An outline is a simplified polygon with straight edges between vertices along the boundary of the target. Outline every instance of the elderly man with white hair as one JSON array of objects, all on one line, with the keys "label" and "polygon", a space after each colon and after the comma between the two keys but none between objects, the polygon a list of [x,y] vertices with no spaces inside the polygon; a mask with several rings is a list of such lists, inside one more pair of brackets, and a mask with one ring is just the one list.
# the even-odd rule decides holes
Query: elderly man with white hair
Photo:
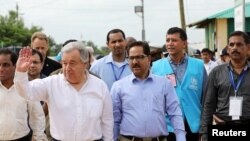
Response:
[{"label": "elderly man with white hair", "polygon": [[65,141],[113,141],[113,123],[112,102],[110,93],[105,83],[100,79],[90,74],[89,73],[86,68],[89,60],[89,53],[81,42],[71,42],[62,48],[62,59],[63,73],[61,74],[50,76],[44,79],[39,79],[28,82],[27,71],[30,65],[31,50],[29,48],[25,48],[20,51],[19,57],[16,65],[15,86],[20,95],[26,99],[34,101],[43,101],[47,102],[49,111],[51,128],[50,130],[54,141],[60,140]]}]

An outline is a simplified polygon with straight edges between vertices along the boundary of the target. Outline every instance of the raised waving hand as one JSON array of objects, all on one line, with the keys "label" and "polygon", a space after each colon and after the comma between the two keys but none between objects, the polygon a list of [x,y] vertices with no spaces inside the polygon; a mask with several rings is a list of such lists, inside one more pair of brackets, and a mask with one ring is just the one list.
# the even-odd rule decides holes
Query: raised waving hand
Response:
[{"label": "raised waving hand", "polygon": [[24,72],[28,71],[29,68],[31,64],[31,59],[30,59],[32,55],[32,49],[28,47],[24,47],[24,48],[20,50],[18,59],[16,65],[16,71],[20,72]]}]

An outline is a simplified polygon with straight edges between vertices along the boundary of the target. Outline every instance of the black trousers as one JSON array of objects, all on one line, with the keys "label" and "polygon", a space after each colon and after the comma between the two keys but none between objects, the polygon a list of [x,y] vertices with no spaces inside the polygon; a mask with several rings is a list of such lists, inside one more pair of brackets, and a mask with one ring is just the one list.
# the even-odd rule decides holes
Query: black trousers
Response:
[{"label": "black trousers", "polygon": [[29,133],[29,134],[21,138],[14,140],[10,140],[13,141],[31,141],[32,137],[32,133]]},{"label": "black trousers", "polygon": [[58,140],[52,137],[52,141],[61,141],[59,140]]},{"label": "black trousers", "polygon": [[[184,121],[186,133],[186,141],[199,141],[199,133],[192,133],[190,128],[189,127],[189,126],[186,120]],[[167,137],[167,141],[176,141],[176,138],[174,133],[169,133],[169,135]]]}]

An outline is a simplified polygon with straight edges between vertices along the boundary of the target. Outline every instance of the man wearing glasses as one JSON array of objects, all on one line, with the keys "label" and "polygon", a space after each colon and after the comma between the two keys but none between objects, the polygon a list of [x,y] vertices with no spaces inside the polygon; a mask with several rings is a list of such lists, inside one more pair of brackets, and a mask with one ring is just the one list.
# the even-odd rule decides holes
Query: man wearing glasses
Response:
[{"label": "man wearing glasses", "polygon": [[177,141],[185,141],[185,135],[184,126],[181,109],[179,106],[179,102],[173,86],[172,86],[170,81],[162,77],[154,75],[150,73],[150,65],[151,59],[149,45],[144,42],[138,41],[131,44],[128,48],[128,59],[130,68],[133,73],[126,77],[114,83],[111,90],[112,97],[113,103],[114,125],[114,135],[115,141],[120,137],[120,141],[166,141],[166,137],[168,134],[168,129],[165,120],[165,114],[168,114],[174,127],[176,136],[177,136]]}]

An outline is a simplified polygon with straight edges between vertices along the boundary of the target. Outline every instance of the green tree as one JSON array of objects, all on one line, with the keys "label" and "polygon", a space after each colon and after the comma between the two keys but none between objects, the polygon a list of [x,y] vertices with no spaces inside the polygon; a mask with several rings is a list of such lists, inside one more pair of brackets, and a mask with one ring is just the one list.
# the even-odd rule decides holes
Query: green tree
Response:
[{"label": "green tree", "polygon": [[111,51],[107,48],[109,47],[104,47],[98,48],[97,45],[95,45],[92,41],[88,41],[87,40],[86,45],[89,46],[93,47],[95,55],[96,54],[102,55],[106,55]]},{"label": "green tree", "polygon": [[30,39],[33,33],[37,31],[42,31],[42,28],[37,26],[33,26],[30,28],[25,27],[24,23],[22,18],[18,17],[18,16],[16,12],[11,10],[7,16],[4,16],[0,15],[0,41],[2,45],[6,47],[9,46],[26,46],[30,44]]},{"label": "green tree", "polygon": [[102,46],[100,50],[101,50],[101,55],[106,55],[110,53],[110,49],[106,46]]}]

